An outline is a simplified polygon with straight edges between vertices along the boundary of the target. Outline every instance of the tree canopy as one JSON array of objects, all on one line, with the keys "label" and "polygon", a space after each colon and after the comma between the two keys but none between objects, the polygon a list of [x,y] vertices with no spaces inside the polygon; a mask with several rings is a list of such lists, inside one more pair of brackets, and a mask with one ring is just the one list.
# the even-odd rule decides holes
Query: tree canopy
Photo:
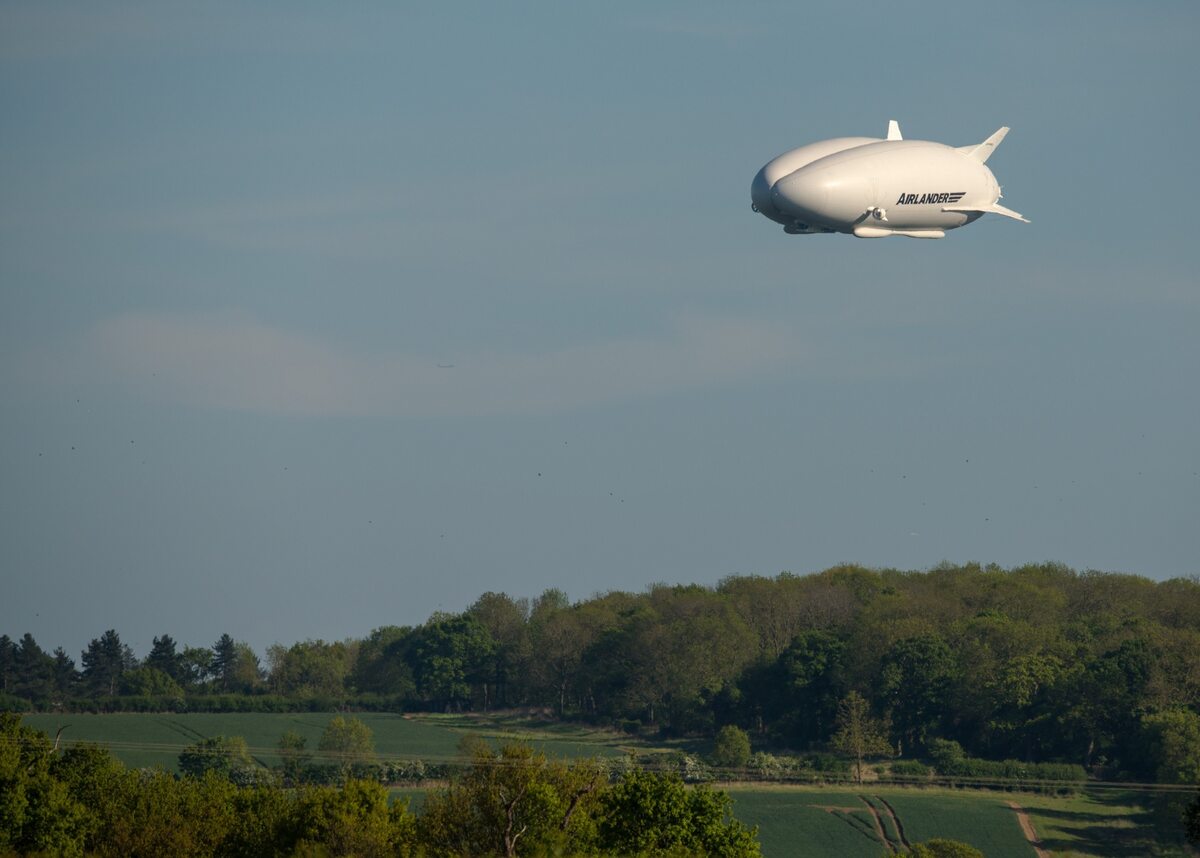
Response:
[{"label": "tree canopy", "polygon": [[829,748],[839,730],[838,707],[852,692],[860,695],[901,758],[926,755],[936,740],[954,741],[971,757],[1080,764],[1113,777],[1180,780],[1195,772],[1200,712],[1200,579],[1182,578],[1157,582],[1138,576],[1076,571],[1050,562],[1012,568],[947,564],[922,573],[844,565],[809,575],[731,577],[714,587],[653,585],[641,593],[603,592],[576,603],[554,588],[530,600],[489,591],[460,613],[436,613],[419,626],[383,625],[360,639],[303,641],[268,647],[264,667],[250,647],[223,633],[211,646],[188,646],[163,633],[140,662],[112,628],[90,642],[76,665],[61,648],[49,654],[30,636],[0,636],[0,709],[222,707],[235,694],[238,706],[333,708],[340,706],[437,711],[529,707],[640,731],[713,737],[726,725],[745,731],[755,746],[802,751]]}]

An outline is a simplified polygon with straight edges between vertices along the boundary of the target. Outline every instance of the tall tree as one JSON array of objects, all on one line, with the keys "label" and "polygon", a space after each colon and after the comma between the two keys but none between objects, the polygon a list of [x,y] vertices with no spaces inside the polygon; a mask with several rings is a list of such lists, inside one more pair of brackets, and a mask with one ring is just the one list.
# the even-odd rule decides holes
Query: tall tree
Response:
[{"label": "tall tree", "polygon": [[237,643],[228,633],[224,633],[212,646],[213,656],[211,666],[211,670],[220,690],[229,691],[233,688],[238,655]]},{"label": "tall tree", "polygon": [[373,734],[369,726],[356,717],[345,717],[338,715],[329,721],[323,731],[318,744],[318,751],[329,756],[341,767],[344,776],[349,774],[352,765],[373,762],[375,758]]},{"label": "tall tree", "polygon": [[926,736],[939,736],[951,702],[951,692],[957,672],[955,655],[943,638],[934,632],[897,641],[885,657],[881,685],[882,696],[888,702],[892,721],[909,748],[923,746]]},{"label": "tall tree", "polygon": [[419,693],[430,702],[446,709],[461,708],[471,702],[473,686],[480,684],[488,675],[487,670],[495,644],[486,629],[473,616],[436,614],[416,632],[414,644],[408,654]]},{"label": "tall tree", "polygon": [[145,666],[159,670],[180,684],[185,684],[187,680],[183,657],[177,650],[176,642],[168,634],[164,634],[160,637],[154,637],[152,649],[145,659]]},{"label": "tall tree", "polygon": [[212,677],[212,664],[213,654],[212,650],[206,647],[199,647],[185,646],[180,659],[183,679],[180,684],[186,687],[194,687],[202,685]]},{"label": "tall tree", "polygon": [[36,642],[32,635],[26,632],[18,645],[15,656],[17,677],[16,686],[16,693],[20,696],[33,700],[39,700],[49,696],[51,689],[50,681],[53,667],[53,660]]},{"label": "tall tree", "polygon": [[833,747],[854,758],[856,763],[856,781],[861,784],[863,780],[863,762],[866,757],[891,756],[893,750],[886,737],[886,731],[882,723],[871,716],[869,702],[856,691],[851,691],[840,703],[838,713],[838,729],[832,739]]},{"label": "tall tree", "polygon": [[444,790],[432,792],[426,800],[419,823],[423,841],[436,850],[435,855],[515,855],[593,854],[594,823],[592,819],[598,795],[606,785],[605,771],[591,761],[572,766],[551,760],[525,743],[506,744],[496,753],[483,741],[472,748],[472,764]]},{"label": "tall tree", "polygon": [[305,737],[293,730],[288,730],[280,738],[277,745],[282,763],[282,774],[286,786],[293,787],[302,783],[305,777],[305,770],[311,762],[312,756],[306,749],[307,741]]},{"label": "tall tree", "polygon": [[322,640],[310,640],[296,643],[286,648],[279,644],[274,644],[267,649],[270,687],[277,693],[305,696],[339,697],[345,693],[346,681],[356,657],[355,647],[343,642],[328,643]]},{"label": "tall tree", "polygon": [[110,629],[97,639],[92,639],[81,657],[84,679],[93,694],[115,695],[119,679],[124,672],[136,665],[136,660],[128,647],[122,644],[116,631]]},{"label": "tall tree", "polygon": [[12,693],[17,677],[16,661],[17,647],[7,634],[0,635],[0,693]]},{"label": "tall tree", "polygon": [[678,776],[632,770],[601,796],[601,819],[599,827],[599,844],[603,854],[671,856],[676,855],[702,855],[726,858],[754,858],[761,855],[756,829],[750,829],[733,817],[731,800],[727,794],[714,791],[706,786],[688,788]]},{"label": "tall tree", "polygon": [[1200,716],[1188,709],[1180,707],[1142,717],[1141,726],[1143,754],[1141,758],[1144,773],[1152,777],[1157,783],[1178,784],[1200,784]]},{"label": "tall tree", "polygon": [[411,670],[405,657],[408,648],[411,644],[413,631],[410,627],[384,626],[373,630],[368,637],[360,642],[348,681],[358,693],[367,693],[414,696],[415,688]]},{"label": "tall tree", "polygon": [[527,599],[514,600],[505,593],[486,592],[466,612],[479,621],[495,643],[487,671],[491,676],[490,681],[485,679],[482,685],[485,710],[494,703],[501,706],[512,705],[510,685],[521,686],[521,678],[527,674],[527,664],[531,654],[528,625],[529,604]]},{"label": "tall tree", "polygon": [[74,661],[70,658],[62,647],[57,647],[53,654],[53,664],[51,670],[51,682],[52,692],[56,699],[61,702],[74,693],[79,677]]}]

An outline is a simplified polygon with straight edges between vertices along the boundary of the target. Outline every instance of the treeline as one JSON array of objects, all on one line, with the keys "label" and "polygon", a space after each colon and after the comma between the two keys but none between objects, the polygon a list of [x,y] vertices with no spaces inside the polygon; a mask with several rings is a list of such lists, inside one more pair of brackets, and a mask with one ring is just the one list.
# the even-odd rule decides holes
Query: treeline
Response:
[{"label": "treeline", "polygon": [[632,769],[616,777],[595,760],[571,765],[548,759],[527,745],[511,744],[497,751],[480,742],[474,746],[471,765],[444,788],[429,793],[419,813],[410,811],[405,801],[390,803],[387,789],[377,781],[349,779],[341,786],[290,786],[277,777],[264,776],[239,784],[235,767],[210,764],[231,758],[229,746],[216,755],[214,746],[189,748],[194,773],[177,777],[160,770],[128,770],[101,747],[77,746],[58,752],[44,734],[21,725],[18,716],[0,712],[0,854],[139,857],[169,855],[260,858],[298,855],[475,858],[479,856],[621,855],[755,858],[761,854],[756,833],[732,817],[729,796],[707,788],[687,788],[678,777]]},{"label": "treeline", "polygon": [[181,647],[164,634],[141,661],[110,631],[90,643],[77,668],[61,649],[47,655],[28,634],[18,642],[0,637],[0,679],[10,707],[203,708],[216,698],[264,708],[377,708],[439,711],[523,707],[666,735],[711,735],[730,723],[746,730],[759,750],[828,748],[837,730],[838,707],[852,692],[862,695],[895,756],[927,759],[934,740],[954,741],[972,758],[1071,763],[1111,776],[1179,783],[1200,782],[1200,581],[1194,578],[1158,582],[1132,575],[1078,572],[1054,563],[1011,568],[948,565],[923,573],[841,566],[807,576],[732,577],[714,587],[658,585],[642,593],[608,592],[573,604],[557,589],[530,600],[487,592],[461,614],[435,614],[419,626],[382,626],[360,640],[273,645],[261,660],[250,647],[224,635],[211,647]]}]

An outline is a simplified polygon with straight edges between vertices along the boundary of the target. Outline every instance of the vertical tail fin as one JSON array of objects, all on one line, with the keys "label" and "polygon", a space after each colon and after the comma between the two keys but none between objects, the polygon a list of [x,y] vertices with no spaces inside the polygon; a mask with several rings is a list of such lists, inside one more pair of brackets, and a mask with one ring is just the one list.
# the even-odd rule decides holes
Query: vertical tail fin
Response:
[{"label": "vertical tail fin", "polygon": [[1009,127],[1002,127],[981,143],[974,145],[958,147],[958,150],[984,164],[994,151],[998,147],[1009,131]]},{"label": "vertical tail fin", "polygon": [[890,120],[889,123],[887,135],[887,140],[903,140],[897,120]]}]

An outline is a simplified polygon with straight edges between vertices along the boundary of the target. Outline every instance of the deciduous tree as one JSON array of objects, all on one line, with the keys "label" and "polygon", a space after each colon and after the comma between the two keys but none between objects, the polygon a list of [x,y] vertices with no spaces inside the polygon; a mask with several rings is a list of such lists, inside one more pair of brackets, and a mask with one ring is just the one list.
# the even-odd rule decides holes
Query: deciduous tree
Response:
[{"label": "deciduous tree", "polygon": [[602,854],[653,856],[699,855],[729,858],[750,858],[761,855],[756,829],[750,829],[732,816],[732,800],[725,794],[714,791],[705,786],[688,788],[677,775],[631,771],[602,795],[598,841]]},{"label": "deciduous tree", "polygon": [[856,691],[852,691],[840,702],[838,714],[838,729],[832,739],[833,747],[854,758],[856,763],[856,781],[861,784],[863,780],[863,761],[867,757],[892,755],[893,750],[886,737],[886,730],[881,722],[871,717],[868,701]]}]

